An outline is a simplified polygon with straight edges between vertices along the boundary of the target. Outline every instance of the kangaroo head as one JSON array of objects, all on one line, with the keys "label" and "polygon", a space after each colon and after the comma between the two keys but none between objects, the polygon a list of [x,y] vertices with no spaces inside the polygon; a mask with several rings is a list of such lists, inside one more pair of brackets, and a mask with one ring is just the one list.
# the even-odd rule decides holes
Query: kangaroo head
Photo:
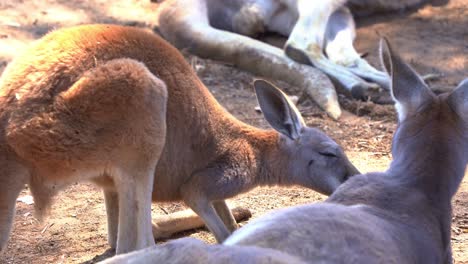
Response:
[{"label": "kangaroo head", "polygon": [[279,178],[288,183],[301,185],[310,188],[327,195],[331,194],[335,189],[349,177],[359,173],[357,169],[353,166],[339,145],[324,133],[314,128],[307,127],[299,111],[282,91],[266,81],[260,80],[255,80],[254,85],[259,103],[265,118],[274,129],[280,133],[279,142],[279,158],[284,161],[277,164],[286,164],[287,168],[278,169],[290,175],[279,175]]},{"label": "kangaroo head", "polygon": [[[458,187],[465,170],[468,159],[468,79],[466,79],[452,92],[439,95],[435,95],[413,69],[401,59],[399,55],[395,52],[388,41],[384,37],[380,45],[381,60],[384,67],[391,77],[391,90],[398,116],[398,127],[393,139],[392,152],[397,165],[402,163],[407,175],[416,172],[420,174],[432,174],[436,175],[430,182],[438,183],[445,182],[451,195],[453,195]],[[455,171],[461,171],[461,175],[455,176]]]}]

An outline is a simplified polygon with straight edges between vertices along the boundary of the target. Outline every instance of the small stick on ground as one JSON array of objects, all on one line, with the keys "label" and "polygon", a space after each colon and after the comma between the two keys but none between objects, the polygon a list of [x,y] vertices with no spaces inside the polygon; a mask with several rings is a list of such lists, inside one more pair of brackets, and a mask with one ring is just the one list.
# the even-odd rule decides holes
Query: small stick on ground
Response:
[{"label": "small stick on ground", "polygon": [[[159,216],[157,218],[157,222],[153,220],[153,234],[155,239],[169,238],[176,233],[204,227],[205,225],[201,218],[197,215],[191,210],[187,209],[188,210],[179,211],[171,214]],[[249,209],[241,207],[236,207],[231,209],[234,217],[238,223],[239,222],[244,221],[250,218],[252,214]]]}]

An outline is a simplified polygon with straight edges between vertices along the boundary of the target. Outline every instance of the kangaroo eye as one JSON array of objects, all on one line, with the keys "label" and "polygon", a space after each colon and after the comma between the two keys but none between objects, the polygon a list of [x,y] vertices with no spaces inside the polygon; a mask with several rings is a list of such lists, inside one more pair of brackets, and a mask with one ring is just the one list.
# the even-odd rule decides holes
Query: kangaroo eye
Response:
[{"label": "kangaroo eye", "polygon": [[328,152],[319,152],[319,154],[325,156],[329,158],[333,158],[337,157],[337,154],[336,153]]},{"label": "kangaroo eye", "polygon": [[315,160],[311,160],[308,162],[308,166],[309,166],[313,165],[314,161]]}]

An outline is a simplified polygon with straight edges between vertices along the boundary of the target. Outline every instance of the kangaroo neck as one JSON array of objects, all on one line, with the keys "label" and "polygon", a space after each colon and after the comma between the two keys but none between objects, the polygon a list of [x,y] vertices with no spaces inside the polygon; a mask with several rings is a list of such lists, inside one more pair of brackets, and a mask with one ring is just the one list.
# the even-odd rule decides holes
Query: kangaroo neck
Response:
[{"label": "kangaroo neck", "polygon": [[[403,143],[404,147],[396,153],[393,153],[396,158],[393,161],[388,172],[392,177],[399,179],[406,184],[419,190],[427,196],[436,206],[441,207],[450,206],[451,199],[456,192],[464,175],[466,167],[466,158],[461,147],[457,147],[449,146],[443,142],[428,140],[416,140],[411,143],[409,139],[408,142]],[[461,146],[465,143],[460,142]]]},{"label": "kangaroo neck", "polygon": [[263,186],[286,185],[286,182],[283,182],[283,175],[288,175],[283,172],[287,170],[287,165],[285,161],[285,155],[280,148],[280,136],[275,130],[264,130],[249,126],[243,128],[242,134],[244,142],[251,148],[254,158],[252,162],[254,166],[252,166],[252,182],[254,186]]},{"label": "kangaroo neck", "polygon": [[[430,208],[424,215],[415,215],[421,217],[432,224],[435,237],[438,238],[440,243],[446,254],[450,253],[450,230],[452,211],[451,200],[457,189],[465,172],[466,161],[462,161],[463,156],[458,149],[451,149],[445,144],[434,142],[430,144],[425,140],[417,140],[413,142],[405,142],[405,147],[396,153],[393,153],[396,158],[392,162],[389,169],[386,174],[398,181],[405,186],[409,188],[410,192],[415,190],[423,194],[425,198],[419,206],[423,207]],[[401,199],[405,199],[406,195],[412,195],[403,193]]]}]

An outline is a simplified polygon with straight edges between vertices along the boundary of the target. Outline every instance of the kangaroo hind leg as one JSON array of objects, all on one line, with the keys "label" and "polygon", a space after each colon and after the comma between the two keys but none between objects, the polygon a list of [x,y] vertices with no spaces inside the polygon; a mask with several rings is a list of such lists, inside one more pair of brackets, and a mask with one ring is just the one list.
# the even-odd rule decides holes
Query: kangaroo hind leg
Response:
[{"label": "kangaroo hind leg", "polygon": [[[120,254],[150,246],[154,244],[151,227],[151,198],[155,168],[164,146],[166,133],[166,116],[167,90],[165,84],[151,73],[144,64],[131,59],[117,59],[106,62],[87,72],[74,86],[62,94],[63,106],[70,113],[80,126],[76,128],[78,134],[87,136],[86,140],[82,139],[85,146],[77,150],[79,156],[89,161],[85,164],[100,167],[99,171],[112,179],[112,186],[115,190],[105,190],[106,207],[108,216],[109,242],[112,247],[116,247],[116,253]],[[80,131],[83,126],[89,130]]]},{"label": "kangaroo hind leg", "polygon": [[0,156],[0,165],[2,169],[0,173],[0,253],[6,249],[7,243],[12,228],[15,211],[16,200],[20,192],[23,188],[28,179],[28,173],[26,169],[17,163],[13,162],[2,156]]}]

